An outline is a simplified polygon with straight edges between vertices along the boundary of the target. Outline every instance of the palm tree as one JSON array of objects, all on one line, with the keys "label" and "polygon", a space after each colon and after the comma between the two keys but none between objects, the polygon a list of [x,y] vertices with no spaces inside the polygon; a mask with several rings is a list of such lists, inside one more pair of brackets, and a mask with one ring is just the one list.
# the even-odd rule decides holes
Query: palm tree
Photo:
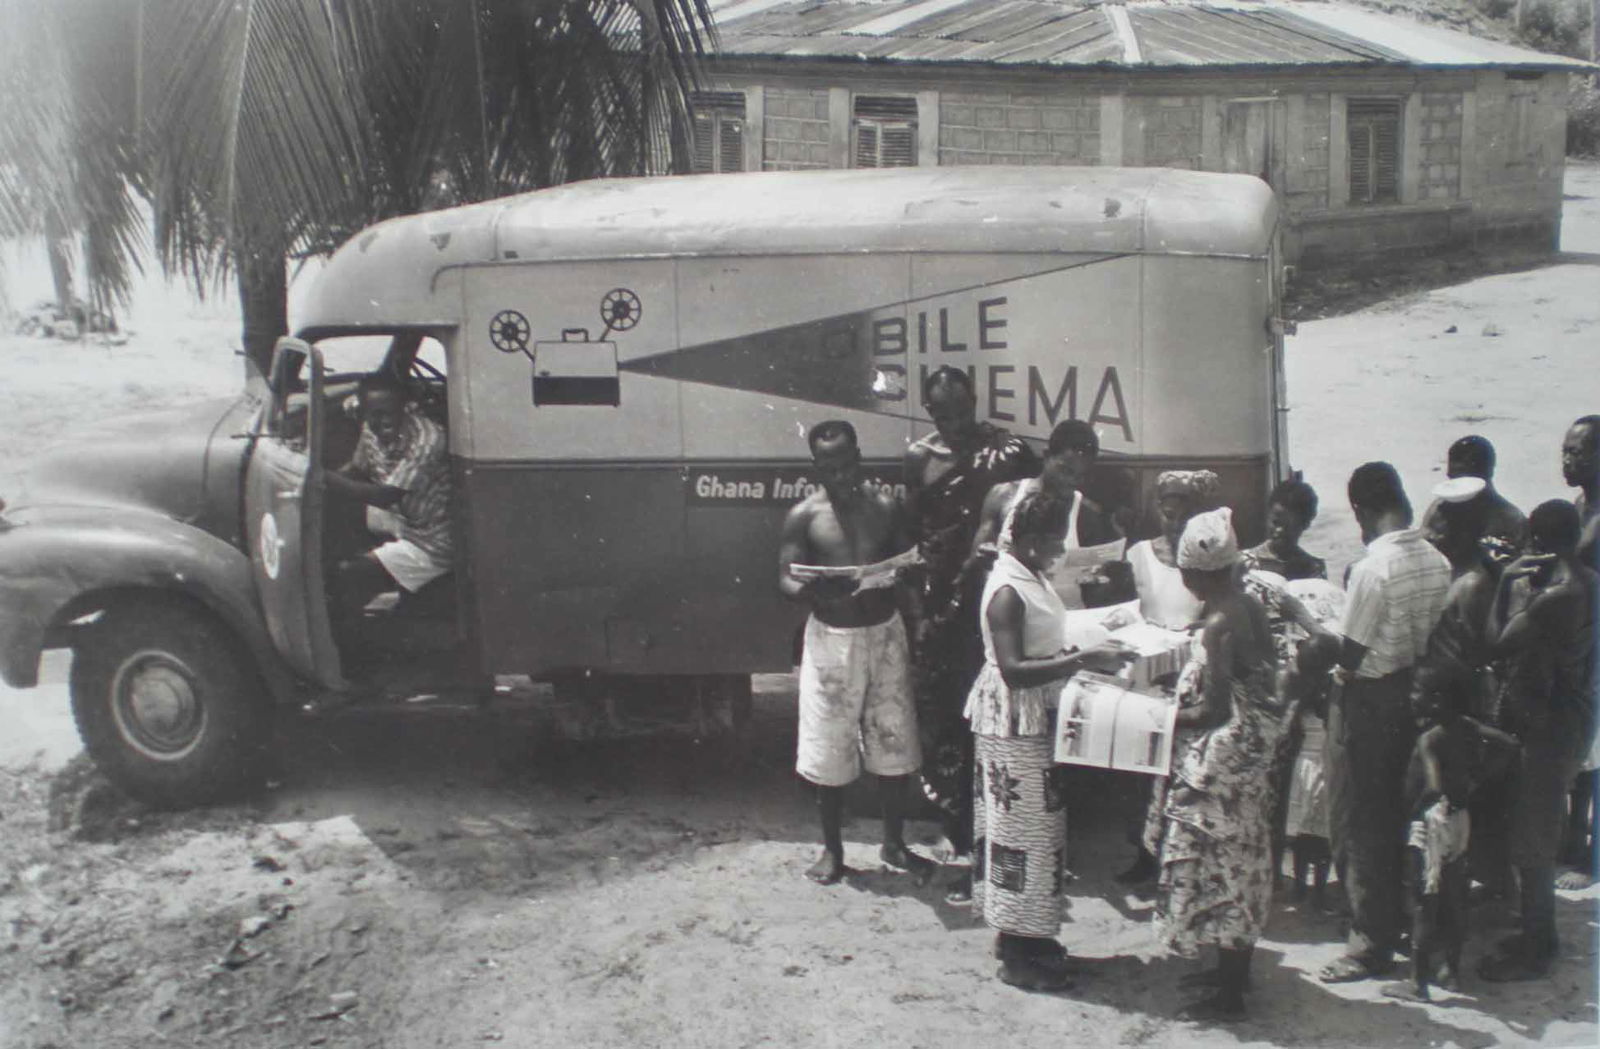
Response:
[{"label": "palm tree", "polygon": [[0,207],[0,234],[42,230],[41,213],[64,227],[88,230],[89,276],[98,296],[126,297],[128,263],[138,242],[126,190],[141,193],[153,206],[155,247],[162,265],[205,289],[232,272],[240,292],[245,352],[264,367],[274,339],[287,329],[285,259],[328,251],[363,225],[433,203],[442,185],[460,200],[476,200],[579,178],[657,170],[682,150],[689,91],[712,31],[708,0],[0,0],[11,49],[34,64],[15,78],[0,70],[0,157],[25,157],[25,163],[0,164],[0,189],[16,196]]}]

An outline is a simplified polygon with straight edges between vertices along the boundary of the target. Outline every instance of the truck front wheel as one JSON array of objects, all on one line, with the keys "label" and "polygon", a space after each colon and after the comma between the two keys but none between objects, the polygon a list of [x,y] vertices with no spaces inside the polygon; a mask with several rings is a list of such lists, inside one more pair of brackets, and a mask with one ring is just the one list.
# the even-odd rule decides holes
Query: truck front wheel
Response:
[{"label": "truck front wheel", "polygon": [[132,796],[159,807],[178,808],[227,800],[260,783],[271,726],[271,706],[246,654],[231,633],[202,611],[174,602],[127,602],[108,609],[97,622],[88,625],[75,646],[71,677],[71,700],[75,720],[86,750],[109,779]]}]

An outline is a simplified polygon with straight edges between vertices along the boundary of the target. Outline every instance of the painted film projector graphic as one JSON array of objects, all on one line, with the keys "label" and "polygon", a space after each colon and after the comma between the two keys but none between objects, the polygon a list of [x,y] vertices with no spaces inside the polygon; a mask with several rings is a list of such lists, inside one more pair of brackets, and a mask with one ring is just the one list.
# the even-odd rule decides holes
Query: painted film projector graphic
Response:
[{"label": "painted film projector graphic", "polygon": [[533,364],[533,401],[536,406],[557,405],[620,405],[620,386],[615,343],[607,338],[614,332],[626,332],[637,326],[643,315],[642,299],[631,289],[617,286],[604,294],[599,303],[599,317],[605,327],[599,339],[591,339],[587,328],[563,328],[559,340],[541,341],[528,345],[533,328],[525,315],[516,309],[502,309],[490,319],[488,335],[492,344],[503,353],[523,353]]}]

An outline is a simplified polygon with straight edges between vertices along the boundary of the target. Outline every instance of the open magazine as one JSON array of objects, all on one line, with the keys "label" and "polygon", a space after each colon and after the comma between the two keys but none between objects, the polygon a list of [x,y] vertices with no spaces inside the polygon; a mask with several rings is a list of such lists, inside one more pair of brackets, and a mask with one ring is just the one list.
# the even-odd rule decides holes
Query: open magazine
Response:
[{"label": "open magazine", "polygon": [[1081,765],[1165,776],[1170,770],[1177,703],[1164,697],[1137,691],[1120,679],[1090,672],[1080,672],[1062,689],[1058,714],[1054,759],[1057,763]]},{"label": "open magazine", "polygon": [[855,580],[860,590],[893,586],[897,570],[922,563],[920,551],[914,547],[902,553],[882,561],[867,565],[837,566],[813,565],[794,563],[789,566],[789,576],[802,582],[823,578],[835,578]]}]

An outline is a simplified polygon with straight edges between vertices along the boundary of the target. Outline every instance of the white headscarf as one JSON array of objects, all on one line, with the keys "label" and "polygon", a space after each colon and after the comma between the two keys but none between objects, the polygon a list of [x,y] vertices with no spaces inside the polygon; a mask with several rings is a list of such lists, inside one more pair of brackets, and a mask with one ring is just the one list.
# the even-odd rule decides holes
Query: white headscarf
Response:
[{"label": "white headscarf", "polygon": [[1206,571],[1220,570],[1234,565],[1241,559],[1236,537],[1231,524],[1231,508],[1224,507],[1192,516],[1185,525],[1176,553],[1176,561],[1179,568]]}]

